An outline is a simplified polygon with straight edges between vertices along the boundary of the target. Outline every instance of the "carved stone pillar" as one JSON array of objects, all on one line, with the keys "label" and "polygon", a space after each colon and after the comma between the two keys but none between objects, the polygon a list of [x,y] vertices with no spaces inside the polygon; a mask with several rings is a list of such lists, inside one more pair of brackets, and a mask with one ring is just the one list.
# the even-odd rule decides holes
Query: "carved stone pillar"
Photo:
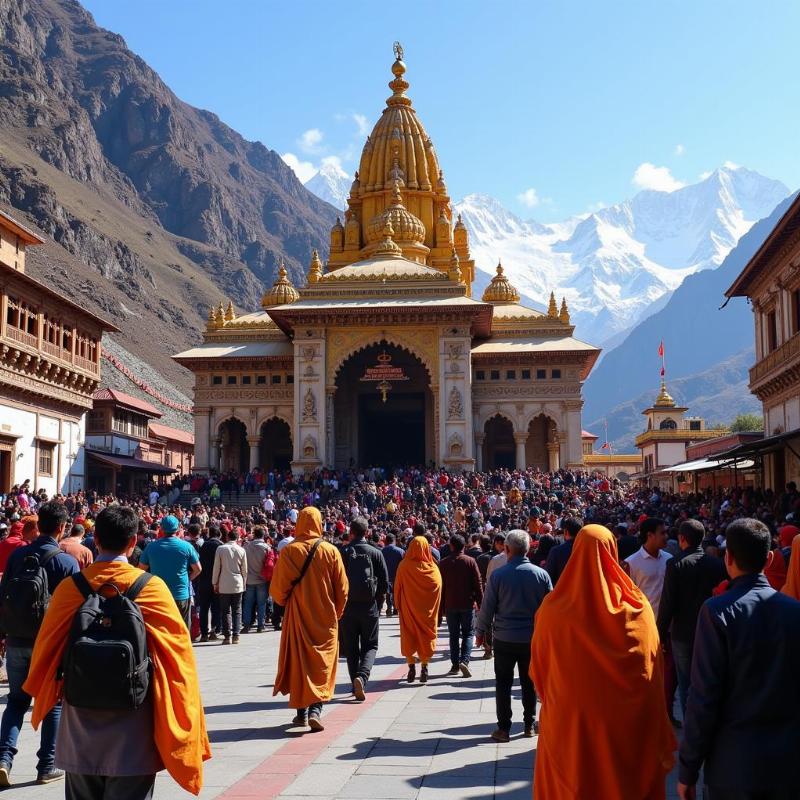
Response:
[{"label": "carved stone pillar", "polygon": [[523,471],[526,467],[526,455],[525,451],[528,434],[527,432],[514,432],[514,437],[516,448],[516,468]]},{"label": "carved stone pillar", "polygon": [[221,446],[221,438],[211,438],[211,452],[209,466],[210,466],[210,470],[220,472]]},{"label": "carved stone pillar", "polygon": [[559,452],[560,446],[558,441],[548,441],[547,445],[548,457],[548,468],[550,472],[554,472],[560,469],[560,463]]},{"label": "carved stone pillar", "polygon": [[335,468],[335,439],[334,416],[334,411],[335,389],[326,388],[326,437],[327,441],[325,455],[325,463],[331,468]]},{"label": "carved stone pillar", "polygon": [[483,446],[485,438],[485,433],[475,433],[474,437],[475,441],[475,449],[476,471],[481,472],[483,471]]},{"label": "carved stone pillar", "polygon": [[205,473],[209,471],[211,465],[209,448],[210,442],[210,418],[208,410],[203,411],[196,411],[194,419],[195,431],[195,468],[198,472]]},{"label": "carved stone pillar", "polygon": [[252,470],[259,466],[260,437],[251,437],[253,436],[247,438],[249,449],[249,469]]},{"label": "carved stone pillar", "polygon": [[294,427],[293,434],[294,454],[291,471],[296,475],[302,475],[330,462],[327,453],[328,433],[326,421],[329,407],[326,396],[325,377],[326,351],[325,330],[317,328],[301,328],[295,333],[294,346]]}]

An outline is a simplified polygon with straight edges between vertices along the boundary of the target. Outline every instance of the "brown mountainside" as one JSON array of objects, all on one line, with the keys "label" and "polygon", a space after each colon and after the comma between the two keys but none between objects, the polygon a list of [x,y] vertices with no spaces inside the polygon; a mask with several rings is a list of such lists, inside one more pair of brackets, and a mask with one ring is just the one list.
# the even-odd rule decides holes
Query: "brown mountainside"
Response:
[{"label": "brown mountainside", "polygon": [[185,389],[189,376],[169,359],[171,353],[197,340],[211,304],[229,296],[242,309],[256,309],[265,284],[270,286],[282,257],[295,281],[302,281],[312,248],[325,249],[336,211],[304,188],[275,152],[243,138],[213,115],[180,101],[146,63],[128,49],[122,37],[98,27],[89,13],[73,0],[0,0],[0,201],[57,243],[30,250],[30,274],[49,281],[79,302],[94,306],[121,327],[120,343]]}]

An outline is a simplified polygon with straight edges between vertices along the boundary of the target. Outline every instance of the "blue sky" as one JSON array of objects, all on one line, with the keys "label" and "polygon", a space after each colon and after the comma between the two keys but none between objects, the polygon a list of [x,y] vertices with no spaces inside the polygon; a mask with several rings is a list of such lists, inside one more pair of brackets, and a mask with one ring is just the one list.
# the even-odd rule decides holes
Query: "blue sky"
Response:
[{"label": "blue sky", "polygon": [[799,186],[800,83],[796,78],[796,32],[800,26],[800,2],[597,0],[582,2],[430,2],[269,2],[262,0],[83,0],[99,24],[121,34],[183,100],[212,111],[249,139],[257,139],[282,154],[291,153],[307,172],[326,158],[338,159],[347,172],[355,170],[364,138],[384,107],[394,39],[403,42],[411,98],[436,147],[453,199],[474,191],[493,195],[518,214],[550,222],[631,196],[641,186],[670,189],[730,161],[784,181],[792,190]]}]

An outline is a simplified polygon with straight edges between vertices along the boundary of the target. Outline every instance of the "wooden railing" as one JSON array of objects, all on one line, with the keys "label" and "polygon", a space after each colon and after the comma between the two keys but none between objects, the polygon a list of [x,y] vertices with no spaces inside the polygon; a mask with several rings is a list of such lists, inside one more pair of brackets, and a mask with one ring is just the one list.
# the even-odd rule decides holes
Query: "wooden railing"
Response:
[{"label": "wooden railing", "polygon": [[800,355],[800,333],[794,335],[776,349],[759,361],[749,371],[751,385],[755,384],[777,369],[792,361]]},{"label": "wooden railing", "polygon": [[38,344],[37,336],[26,332],[14,327],[11,325],[6,325],[6,334],[8,338],[17,342],[31,347],[36,348]]},{"label": "wooden railing", "polygon": [[97,374],[99,371],[99,366],[94,362],[90,360],[77,355],[75,357],[75,365],[83,370]]}]

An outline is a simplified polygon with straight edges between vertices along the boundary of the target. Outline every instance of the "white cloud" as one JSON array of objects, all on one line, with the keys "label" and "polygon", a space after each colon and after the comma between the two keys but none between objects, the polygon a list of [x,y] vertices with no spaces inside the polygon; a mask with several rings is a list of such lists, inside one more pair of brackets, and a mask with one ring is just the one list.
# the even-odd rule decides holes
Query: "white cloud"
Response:
[{"label": "white cloud", "polygon": [[742,167],[738,164],[730,160],[726,160],[723,164],[723,167],[730,170],[736,170]]},{"label": "white cloud", "polygon": [[298,145],[303,152],[311,154],[319,152],[321,143],[324,137],[323,132],[317,128],[313,128],[305,131],[298,139]]},{"label": "white cloud", "polygon": [[358,136],[363,137],[367,136],[370,132],[369,122],[366,116],[362,114],[354,113],[352,115],[352,120],[356,123]]},{"label": "white cloud", "polygon": [[674,149],[674,155],[679,156],[679,157],[684,155],[686,151],[685,145],[681,144],[677,144]]},{"label": "white cloud", "polygon": [[638,166],[632,179],[632,183],[642,189],[646,189],[665,192],[671,192],[681,188],[686,184],[674,178],[667,167],[659,167],[649,162],[644,162]]},{"label": "white cloud", "polygon": [[703,171],[699,176],[699,180],[703,181],[707,179],[712,175],[712,171],[708,170],[709,171]]},{"label": "white cloud", "polygon": [[593,213],[603,209],[603,208],[607,207],[607,203],[603,201],[598,201],[591,203],[587,206],[586,213]]},{"label": "white cloud", "polygon": [[540,197],[539,197],[535,188],[529,188],[517,195],[518,202],[530,208],[538,206],[542,201]]},{"label": "white cloud", "polygon": [[289,152],[282,154],[281,158],[294,172],[300,182],[305,184],[318,171],[316,166],[311,161],[302,161],[293,153]]}]

